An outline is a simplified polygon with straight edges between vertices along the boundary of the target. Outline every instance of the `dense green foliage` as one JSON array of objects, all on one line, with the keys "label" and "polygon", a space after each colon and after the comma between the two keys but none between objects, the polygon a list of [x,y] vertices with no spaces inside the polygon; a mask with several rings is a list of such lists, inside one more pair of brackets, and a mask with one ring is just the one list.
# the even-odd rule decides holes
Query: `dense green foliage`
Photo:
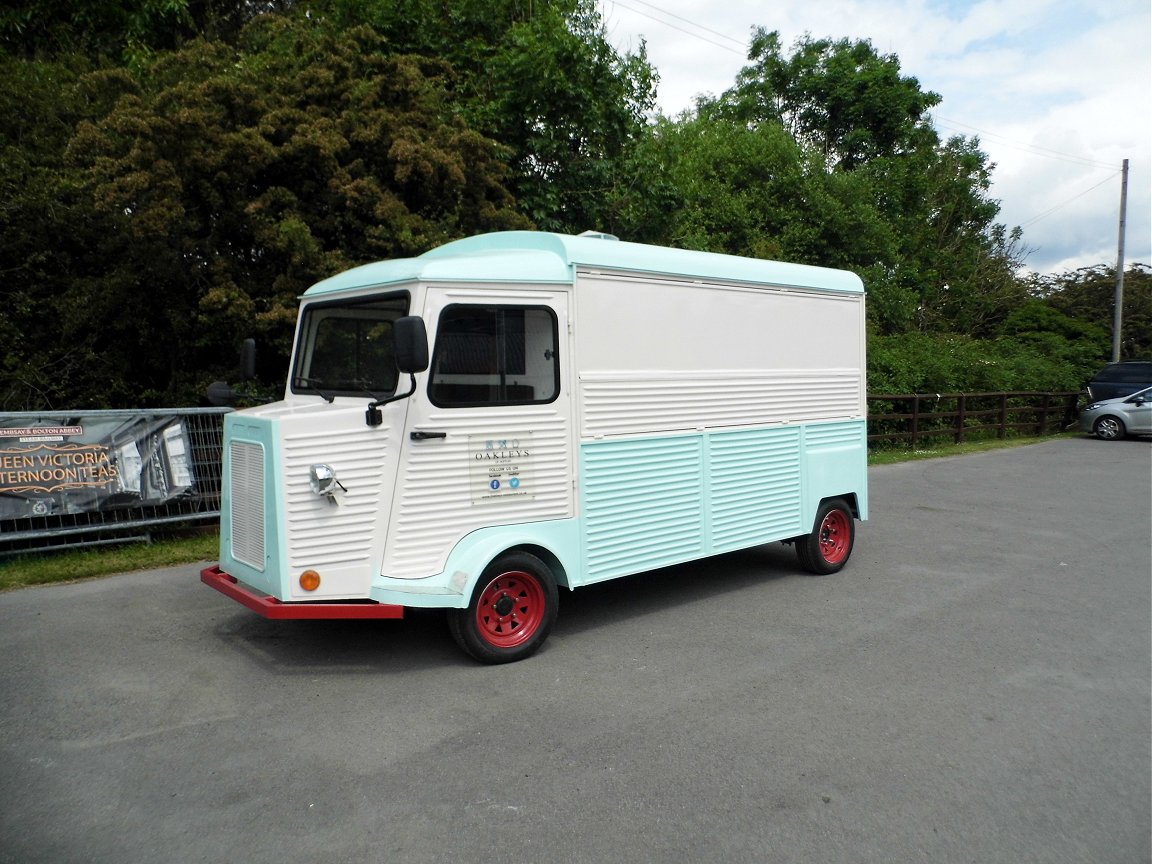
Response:
[{"label": "dense green foliage", "polygon": [[[1107,266],[1044,278],[1022,276],[1023,237],[995,221],[1000,208],[988,195],[993,167],[974,138],[939,139],[925,113],[941,100],[866,41],[804,39],[785,52],[776,33],[758,30],[733,89],[676,118],[651,117],[655,77],[643,51],[621,56],[610,46],[591,0],[401,0],[135,0],[119,3],[17,0],[0,15],[0,275],[0,411],[196,404],[208,380],[230,375],[240,338],[255,335],[262,346],[261,378],[272,393],[283,379],[298,294],[318,278],[371,259],[413,255],[460,235],[522,227],[561,231],[608,230],[626,239],[853,269],[869,285],[870,390],[1077,389],[1109,354],[1113,274]],[[1139,264],[1126,273],[1124,356],[1152,356],[1152,270]]]}]

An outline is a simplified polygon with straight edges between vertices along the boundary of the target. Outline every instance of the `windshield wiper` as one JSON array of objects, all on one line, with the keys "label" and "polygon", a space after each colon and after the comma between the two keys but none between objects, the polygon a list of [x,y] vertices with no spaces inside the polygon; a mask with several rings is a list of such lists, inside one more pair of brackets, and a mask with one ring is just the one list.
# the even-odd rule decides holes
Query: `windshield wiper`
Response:
[{"label": "windshield wiper", "polygon": [[321,379],[313,378],[309,378],[302,376],[297,376],[293,378],[293,386],[309,388],[313,390],[328,402],[330,403],[334,402],[334,395],[320,388],[324,383]]}]

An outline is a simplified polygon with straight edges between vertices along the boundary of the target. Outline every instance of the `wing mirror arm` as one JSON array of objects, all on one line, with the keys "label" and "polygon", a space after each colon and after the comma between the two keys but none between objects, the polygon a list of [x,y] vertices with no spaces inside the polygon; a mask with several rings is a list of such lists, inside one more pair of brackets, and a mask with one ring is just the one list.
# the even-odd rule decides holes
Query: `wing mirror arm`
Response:
[{"label": "wing mirror arm", "polygon": [[416,391],[416,373],[425,371],[429,366],[427,333],[424,321],[418,316],[404,316],[395,321],[393,327],[394,350],[398,372],[410,375],[410,387],[407,392],[398,394],[370,403],[366,412],[366,424],[371,427],[379,426],[383,423],[381,406],[411,397]]}]

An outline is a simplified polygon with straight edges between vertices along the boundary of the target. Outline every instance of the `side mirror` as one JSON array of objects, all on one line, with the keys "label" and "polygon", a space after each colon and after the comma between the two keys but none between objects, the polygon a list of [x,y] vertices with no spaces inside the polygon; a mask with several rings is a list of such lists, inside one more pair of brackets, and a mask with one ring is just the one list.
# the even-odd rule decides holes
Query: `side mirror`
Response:
[{"label": "side mirror", "polygon": [[210,384],[207,389],[207,398],[210,404],[217,407],[222,407],[231,406],[234,402],[237,395],[231,386],[223,381],[217,381]]},{"label": "side mirror", "polygon": [[402,373],[409,374],[425,371],[429,364],[428,344],[425,323],[420,316],[403,316],[394,322],[393,331],[397,369]]},{"label": "side mirror", "polygon": [[394,351],[398,372],[410,375],[410,386],[409,391],[370,403],[366,412],[366,424],[372,428],[382,425],[380,406],[411,397],[416,391],[415,373],[425,371],[429,364],[427,335],[424,320],[418,316],[406,316],[396,319],[393,325]]}]

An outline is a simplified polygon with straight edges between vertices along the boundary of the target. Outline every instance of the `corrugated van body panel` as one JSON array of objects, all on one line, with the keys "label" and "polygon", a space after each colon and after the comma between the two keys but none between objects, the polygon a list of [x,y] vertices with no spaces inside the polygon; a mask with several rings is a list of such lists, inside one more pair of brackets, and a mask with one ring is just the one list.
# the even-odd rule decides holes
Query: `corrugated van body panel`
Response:
[{"label": "corrugated van body panel", "polygon": [[800,428],[792,427],[709,435],[708,485],[712,552],[729,551],[781,538],[796,536],[808,530],[801,525],[802,499],[801,490]]},{"label": "corrugated van body panel", "polygon": [[861,520],[868,518],[867,471],[867,420],[815,424],[805,427],[803,441],[806,499],[813,510],[823,498],[849,494],[854,495]]},{"label": "corrugated van body panel", "polygon": [[669,436],[606,439],[581,444],[581,522],[584,569],[578,584],[595,582],[802,535],[810,531],[820,500],[835,496],[855,497],[863,518],[866,514],[866,433],[864,420],[840,423],[692,433]]},{"label": "corrugated van body panel", "polygon": [[858,416],[863,386],[862,374],[856,369],[833,369],[811,370],[784,369],[754,372],[745,371],[700,373],[583,373],[581,379],[584,437],[645,432],[659,432],[819,421]]},{"label": "corrugated van body panel", "polygon": [[[368,597],[387,523],[389,499],[385,492],[391,488],[395,470],[398,430],[394,425],[365,426],[362,401],[341,399],[334,405],[316,399],[277,403],[227,415],[225,473],[226,498],[222,513],[222,566],[240,580],[282,600],[358,599]],[[309,485],[310,465],[325,463],[334,469],[342,487],[330,498],[313,493]],[[298,576],[306,569],[317,570],[323,578],[319,589],[308,593],[299,586]]]},{"label": "corrugated van body panel", "polygon": [[594,582],[695,558],[705,554],[703,530],[704,504],[700,492],[703,483],[704,451],[700,435],[585,444],[581,447],[581,507],[584,541],[584,570],[582,582]]},{"label": "corrugated van body panel", "polygon": [[[572,516],[572,469],[568,425],[558,405],[520,407],[513,417],[507,408],[490,411],[475,409],[434,411],[427,416],[426,425],[447,434],[443,440],[408,446],[409,454],[402,467],[393,506],[395,514],[381,573],[391,578],[417,579],[440,573],[451,550],[468,533],[491,526],[560,519]],[[489,491],[484,457],[487,443],[504,444],[526,454],[518,460],[517,490]]]},{"label": "corrugated van body panel", "polygon": [[[396,457],[386,451],[380,429],[363,425],[358,411],[353,424],[335,435],[329,426],[307,429],[286,423],[282,445],[284,464],[284,493],[286,505],[288,565],[295,572],[312,568],[326,573],[343,566],[357,566],[370,573],[374,541],[378,538],[380,518],[387,513],[385,491],[391,486],[391,474],[383,469],[387,461]],[[315,495],[309,485],[309,466],[322,462],[336,467],[338,478],[344,489],[337,493],[339,503]],[[365,583],[357,588],[358,593],[368,590]]]}]

